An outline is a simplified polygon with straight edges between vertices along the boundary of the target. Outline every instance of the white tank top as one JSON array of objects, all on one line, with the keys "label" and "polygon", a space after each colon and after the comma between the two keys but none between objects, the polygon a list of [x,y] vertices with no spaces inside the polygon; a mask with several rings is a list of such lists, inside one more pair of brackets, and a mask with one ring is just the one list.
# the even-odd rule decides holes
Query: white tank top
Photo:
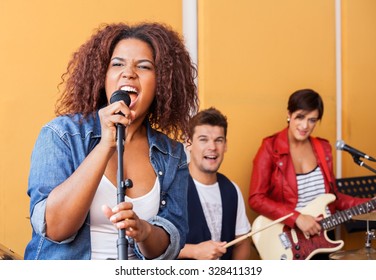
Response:
[{"label": "white tank top", "polygon": [[[90,216],[91,248],[91,259],[103,260],[108,259],[117,259],[117,248],[118,230],[107,218],[102,211],[102,205],[106,205],[112,208],[117,204],[117,187],[112,184],[105,175],[103,176],[97,190],[90,208]],[[135,198],[130,198],[126,196],[125,201],[133,202],[133,209],[137,214],[140,219],[147,220],[158,214],[160,199],[160,185],[157,177],[155,183],[151,191],[143,196]],[[128,259],[137,259],[132,248],[128,248]]]}]

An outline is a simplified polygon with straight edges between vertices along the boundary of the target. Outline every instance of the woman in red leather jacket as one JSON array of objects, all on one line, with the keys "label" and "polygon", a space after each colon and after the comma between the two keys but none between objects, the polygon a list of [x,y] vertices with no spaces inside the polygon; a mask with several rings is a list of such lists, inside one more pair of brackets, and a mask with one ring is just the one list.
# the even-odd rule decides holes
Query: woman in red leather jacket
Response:
[{"label": "woman in red leather jacket", "polygon": [[322,119],[324,108],[323,102],[319,94],[310,89],[304,89],[294,92],[290,97],[288,103],[288,127],[279,132],[263,139],[262,144],[254,158],[249,197],[249,205],[254,211],[270,219],[275,220],[291,213],[294,214],[282,222],[292,228],[296,226],[307,236],[312,236],[320,233],[322,229],[318,221],[323,218],[300,213],[298,209],[304,208],[314,199],[323,193],[334,193],[337,199],[328,205],[325,211],[329,215],[337,209],[342,210],[349,208],[368,200],[353,197],[340,193],[337,188],[333,171],[332,152],[330,143],[324,139],[311,136],[318,121]]}]

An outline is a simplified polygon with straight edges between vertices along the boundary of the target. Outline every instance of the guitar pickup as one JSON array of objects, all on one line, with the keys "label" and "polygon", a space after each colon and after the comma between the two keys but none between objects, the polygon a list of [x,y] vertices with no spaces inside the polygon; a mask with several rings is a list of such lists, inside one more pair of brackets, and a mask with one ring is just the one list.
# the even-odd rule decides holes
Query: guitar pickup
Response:
[{"label": "guitar pickup", "polygon": [[280,241],[282,244],[284,248],[284,249],[288,249],[292,247],[292,244],[287,235],[284,231],[283,233],[280,233],[279,236]]}]

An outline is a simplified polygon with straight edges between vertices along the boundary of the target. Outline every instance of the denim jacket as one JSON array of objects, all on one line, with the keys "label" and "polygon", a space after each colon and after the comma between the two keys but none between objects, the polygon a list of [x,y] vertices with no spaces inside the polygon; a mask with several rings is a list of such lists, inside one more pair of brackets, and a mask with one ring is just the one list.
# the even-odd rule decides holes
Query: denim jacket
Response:
[{"label": "denim jacket", "polygon": [[[32,238],[25,250],[25,259],[91,259],[90,223],[89,214],[78,232],[66,240],[59,242],[53,241],[46,236],[46,223],[45,219],[46,203],[49,193],[69,177],[77,168],[95,146],[99,143],[101,136],[101,129],[98,114],[85,119],[78,115],[57,117],[42,128],[37,140],[31,156],[31,165],[28,184],[28,194],[30,198],[30,217],[32,228]],[[188,230],[187,209],[188,167],[185,152],[182,143],[173,141],[165,135],[151,128],[150,123],[146,122],[149,147],[149,157],[154,170],[158,177],[161,186],[159,210],[157,216],[152,217],[148,222],[154,225],[161,227],[169,234],[170,243],[166,251],[156,259],[175,259],[185,243],[186,235]],[[131,238],[129,244],[134,245],[135,254],[141,259],[145,258],[141,253],[135,242]]]}]

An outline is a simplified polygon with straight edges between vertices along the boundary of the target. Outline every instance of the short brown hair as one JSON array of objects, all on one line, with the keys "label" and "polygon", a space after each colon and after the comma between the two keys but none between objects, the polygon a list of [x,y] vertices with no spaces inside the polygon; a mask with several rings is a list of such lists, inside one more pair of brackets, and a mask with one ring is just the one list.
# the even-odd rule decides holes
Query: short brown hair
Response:
[{"label": "short brown hair", "polygon": [[210,108],[203,110],[199,112],[194,116],[191,119],[189,123],[189,129],[188,133],[189,139],[193,138],[194,131],[196,126],[205,125],[217,126],[225,128],[224,129],[224,134],[226,139],[227,133],[227,128],[228,126],[227,117],[220,112],[220,111],[213,107],[210,107]]},{"label": "short brown hair", "polygon": [[288,102],[288,106],[287,108],[290,113],[292,113],[298,110],[302,110],[310,112],[315,110],[317,109],[319,114],[318,115],[318,120],[321,120],[324,112],[324,106],[323,101],[321,97],[318,93],[311,89],[302,89],[296,91],[290,95]]}]

